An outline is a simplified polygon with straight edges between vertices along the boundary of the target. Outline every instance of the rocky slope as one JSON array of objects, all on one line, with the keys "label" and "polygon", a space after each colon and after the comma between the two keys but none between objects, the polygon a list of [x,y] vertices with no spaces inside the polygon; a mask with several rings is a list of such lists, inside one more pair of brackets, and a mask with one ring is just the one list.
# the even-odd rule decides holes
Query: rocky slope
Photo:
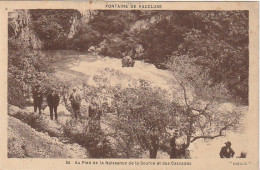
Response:
[{"label": "rocky slope", "polygon": [[87,158],[86,149],[82,147],[77,144],[65,144],[60,141],[55,137],[51,137],[47,134],[40,132],[35,131],[35,130],[26,124],[15,118],[9,115],[8,120],[8,157],[11,158],[31,158],[29,157],[36,158]]}]

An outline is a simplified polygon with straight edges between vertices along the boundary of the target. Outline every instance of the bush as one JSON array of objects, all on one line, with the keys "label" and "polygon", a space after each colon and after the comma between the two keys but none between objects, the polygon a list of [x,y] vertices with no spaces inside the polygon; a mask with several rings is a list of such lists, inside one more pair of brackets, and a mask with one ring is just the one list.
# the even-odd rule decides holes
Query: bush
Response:
[{"label": "bush", "polygon": [[8,103],[16,106],[23,107],[30,104],[30,99],[31,95],[32,87],[37,84],[45,85],[49,79],[49,74],[54,70],[48,65],[48,61],[45,56],[39,53],[31,51],[13,49],[9,49],[8,60]]},{"label": "bush", "polygon": [[79,32],[73,37],[73,39],[67,41],[66,45],[68,49],[72,49],[81,50],[87,51],[88,50],[90,46],[94,46],[98,44],[101,40],[101,36],[99,32],[93,29],[87,25],[84,25],[84,24],[79,28]]},{"label": "bush", "polygon": [[[113,152],[111,149],[109,142],[106,138],[106,135],[99,129],[92,130],[96,127],[90,122],[92,121],[83,120],[77,121],[73,119],[66,123],[64,127],[64,133],[65,137],[68,137],[71,141],[79,144],[87,149],[91,158],[109,158],[113,157]],[[92,129],[91,131],[88,129]]]}]

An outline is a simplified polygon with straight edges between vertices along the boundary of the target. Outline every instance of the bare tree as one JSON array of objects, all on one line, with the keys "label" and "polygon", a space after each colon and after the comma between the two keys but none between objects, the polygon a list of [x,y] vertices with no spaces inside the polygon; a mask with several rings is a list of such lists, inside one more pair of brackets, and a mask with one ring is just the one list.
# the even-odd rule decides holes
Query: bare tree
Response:
[{"label": "bare tree", "polygon": [[221,109],[221,104],[228,100],[230,100],[228,92],[223,84],[212,85],[212,82],[206,71],[202,70],[199,66],[195,64],[197,59],[193,59],[186,56],[174,56],[170,62],[168,63],[168,67],[172,72],[175,79],[175,84],[177,81],[178,86],[176,94],[173,99],[175,104],[177,104],[177,110],[174,114],[175,118],[174,123],[178,129],[182,132],[186,138],[186,142],[185,147],[187,150],[191,143],[199,139],[213,139],[222,136],[224,136],[226,131],[236,131],[241,130],[241,117],[242,115],[240,109],[233,109],[232,112]]}]

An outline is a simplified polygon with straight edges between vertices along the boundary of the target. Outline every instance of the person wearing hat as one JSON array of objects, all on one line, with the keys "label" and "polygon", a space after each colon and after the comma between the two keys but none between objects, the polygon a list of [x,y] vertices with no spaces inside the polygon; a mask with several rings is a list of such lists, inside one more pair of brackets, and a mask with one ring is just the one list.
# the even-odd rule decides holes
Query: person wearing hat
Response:
[{"label": "person wearing hat", "polygon": [[57,112],[57,108],[59,104],[60,99],[59,96],[55,90],[56,89],[50,89],[50,91],[48,95],[47,96],[47,101],[50,111],[50,117],[52,121],[53,119],[53,109],[54,111],[55,115],[55,119],[56,121],[58,117]]},{"label": "person wearing hat", "polygon": [[185,158],[186,151],[185,148],[185,141],[183,137],[177,129],[176,128],[173,132],[170,142],[171,151],[170,154],[170,159],[180,159]]},{"label": "person wearing hat", "polygon": [[222,147],[220,153],[219,154],[221,158],[232,158],[233,157],[235,153],[233,149],[231,147],[231,141],[230,143],[229,141],[224,144],[227,146]]},{"label": "person wearing hat", "polygon": [[41,88],[39,84],[37,84],[33,89],[33,97],[34,103],[33,101],[34,105],[34,112],[38,111],[37,110],[38,107],[39,113],[40,115],[41,113],[41,108],[43,100],[43,93]]},{"label": "person wearing hat", "polygon": [[72,109],[75,115],[76,120],[79,115],[80,117],[80,113],[81,99],[81,95],[78,93],[76,88],[73,88],[73,92],[71,94],[69,100],[70,98]]}]

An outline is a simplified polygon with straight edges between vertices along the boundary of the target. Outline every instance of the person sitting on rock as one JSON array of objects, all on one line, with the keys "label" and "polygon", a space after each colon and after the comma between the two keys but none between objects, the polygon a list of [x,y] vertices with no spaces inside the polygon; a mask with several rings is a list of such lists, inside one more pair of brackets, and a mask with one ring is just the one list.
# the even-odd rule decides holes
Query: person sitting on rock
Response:
[{"label": "person sitting on rock", "polygon": [[231,141],[230,143],[229,141],[224,144],[227,146],[222,147],[220,153],[219,154],[221,158],[232,158],[233,157],[235,153],[233,149],[231,147]]},{"label": "person sitting on rock", "polygon": [[50,117],[52,121],[53,119],[53,109],[54,111],[55,115],[55,119],[56,121],[58,117],[57,112],[57,108],[59,104],[60,99],[58,94],[57,93],[54,89],[51,89],[48,95],[47,96],[47,101],[50,111]]}]

